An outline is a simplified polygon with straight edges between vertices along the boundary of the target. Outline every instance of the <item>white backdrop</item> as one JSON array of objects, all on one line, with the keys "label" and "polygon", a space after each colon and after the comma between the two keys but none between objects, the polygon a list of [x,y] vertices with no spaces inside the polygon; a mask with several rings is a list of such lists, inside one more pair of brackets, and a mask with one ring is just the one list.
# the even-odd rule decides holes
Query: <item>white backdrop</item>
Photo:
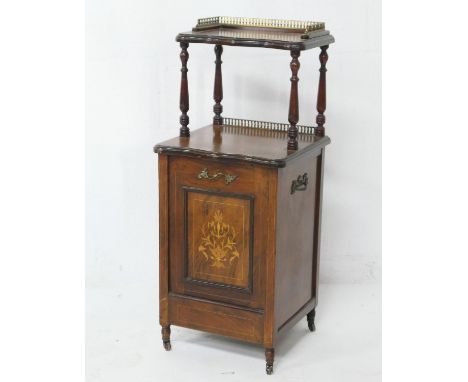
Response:
[{"label": "white backdrop", "polygon": [[[326,130],[332,141],[326,155],[322,231],[321,282],[326,284],[347,283],[380,283],[381,231],[381,65],[380,0],[277,1],[257,1],[239,0],[227,2],[213,1],[96,0],[87,2],[87,55],[86,204],[88,324],[100,314],[95,309],[106,309],[106,299],[126,299],[144,295],[150,304],[142,314],[150,313],[148,320],[156,321],[157,313],[158,204],[156,155],[151,151],[154,144],[178,134],[180,112],[178,107],[180,73],[179,46],[174,39],[177,33],[192,28],[197,18],[217,15],[322,20],[337,40],[328,50]],[[223,54],[224,116],[287,122],[290,80],[289,51],[226,47]],[[213,46],[192,44],[189,48],[190,127],[194,129],[210,123],[212,117],[214,64]],[[319,62],[317,50],[302,52],[299,74],[300,124],[315,124],[315,108]],[[130,303],[114,314],[122,316],[137,308]]]}]

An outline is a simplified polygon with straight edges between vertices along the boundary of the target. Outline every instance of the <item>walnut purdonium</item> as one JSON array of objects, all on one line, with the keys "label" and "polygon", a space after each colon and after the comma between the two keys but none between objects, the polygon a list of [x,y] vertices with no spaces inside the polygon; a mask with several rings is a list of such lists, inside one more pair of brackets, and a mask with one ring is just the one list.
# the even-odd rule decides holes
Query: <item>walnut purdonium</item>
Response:
[{"label": "walnut purdonium", "polygon": [[[300,133],[298,138],[299,148],[293,156],[285,151],[284,142],[287,131],[270,131],[262,129],[246,133],[246,127],[222,126],[222,143],[216,142],[213,125],[192,131],[190,138],[175,138],[156,146],[159,158],[160,196],[160,323],[165,328],[176,325],[223,335],[263,345],[271,357],[278,338],[299,320],[315,309],[317,291],[320,225],[320,209],[322,186],[324,147],[330,142],[329,138]],[[233,153],[231,147],[241,147],[240,153]]]},{"label": "walnut purdonium", "polygon": [[[323,22],[262,19],[220,16],[200,19],[192,30],[177,34],[176,39],[180,46],[180,119],[179,137],[156,145],[155,150],[159,154],[160,252],[160,319],[164,349],[171,350],[170,325],[177,325],[227,336],[263,345],[265,351],[266,373],[272,374],[276,342],[287,330],[306,316],[309,330],[315,331],[315,307],[317,303],[321,208],[324,158],[324,148],[331,142],[325,133],[327,49],[334,40]],[[260,121],[223,117],[222,56],[224,49],[237,46],[264,48],[289,51],[291,76],[287,123]],[[188,47],[193,43],[214,44],[213,123],[194,131],[189,124]],[[320,62],[315,125],[299,124],[299,85],[301,52],[320,47],[318,58]]]}]

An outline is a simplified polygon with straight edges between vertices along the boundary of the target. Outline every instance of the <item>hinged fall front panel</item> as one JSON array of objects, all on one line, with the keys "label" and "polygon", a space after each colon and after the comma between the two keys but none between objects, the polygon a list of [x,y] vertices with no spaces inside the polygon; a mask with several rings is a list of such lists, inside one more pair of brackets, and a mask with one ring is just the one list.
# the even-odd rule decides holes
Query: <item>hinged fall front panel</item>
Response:
[{"label": "hinged fall front panel", "polygon": [[[268,218],[267,207],[268,200],[265,195],[269,182],[267,169],[251,165],[238,165],[224,162],[172,157],[169,164],[170,220],[171,245],[170,250],[170,292],[181,295],[197,297],[216,302],[221,302],[258,309],[262,309],[264,304],[264,276],[265,246],[267,238],[266,223]],[[255,178],[264,175],[265,182],[255,182]]]},{"label": "hinged fall front panel", "polygon": [[184,222],[186,227],[184,242],[185,280],[194,283],[234,289],[248,293],[252,293],[253,233],[253,203],[254,197],[250,195],[228,193],[190,187],[183,187],[184,197],[185,218]]}]

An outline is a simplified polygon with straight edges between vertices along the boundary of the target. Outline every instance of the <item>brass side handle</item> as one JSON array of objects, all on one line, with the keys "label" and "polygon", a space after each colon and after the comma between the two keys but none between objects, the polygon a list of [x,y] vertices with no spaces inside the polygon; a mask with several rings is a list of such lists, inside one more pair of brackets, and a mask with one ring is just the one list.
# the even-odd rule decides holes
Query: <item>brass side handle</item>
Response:
[{"label": "brass side handle", "polygon": [[223,174],[225,173],[218,171],[220,170],[216,170],[214,174],[210,175],[209,176],[208,169],[204,167],[198,175],[198,179],[216,180],[216,179],[223,176],[227,185],[233,182],[239,176],[235,175],[229,174]]},{"label": "brass side handle", "polygon": [[308,177],[307,173],[302,174],[304,175],[299,175],[296,180],[293,180],[291,186],[291,194],[293,194],[297,191],[302,191],[306,190],[308,182]]}]

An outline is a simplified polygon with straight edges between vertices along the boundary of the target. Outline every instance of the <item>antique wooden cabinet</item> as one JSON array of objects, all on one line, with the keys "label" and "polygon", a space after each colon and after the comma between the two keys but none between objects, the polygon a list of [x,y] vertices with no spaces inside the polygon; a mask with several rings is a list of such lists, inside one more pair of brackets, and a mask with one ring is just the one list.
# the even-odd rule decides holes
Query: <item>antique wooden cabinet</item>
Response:
[{"label": "antique wooden cabinet", "polygon": [[[165,350],[170,350],[170,325],[176,325],[209,332],[263,345],[265,352],[267,373],[272,374],[275,344],[283,334],[306,315],[310,331],[315,331],[314,317],[317,304],[321,208],[325,146],[331,142],[324,132],[326,89],[325,77],[328,45],[335,41],[322,23],[221,17],[201,19],[192,31],[179,34],[176,39],[182,48],[180,56],[182,64],[180,107],[180,136],[154,146],[159,155],[160,295],[160,321]],[[288,124],[222,117],[222,86],[221,59],[223,45],[259,47],[289,50],[292,57],[290,67],[292,72]],[[210,125],[194,130],[189,130],[189,101],[187,67],[189,43],[215,44],[214,118]],[[319,47],[320,77],[318,90],[316,126],[297,125],[299,117],[298,88],[299,55],[301,51]]]}]

